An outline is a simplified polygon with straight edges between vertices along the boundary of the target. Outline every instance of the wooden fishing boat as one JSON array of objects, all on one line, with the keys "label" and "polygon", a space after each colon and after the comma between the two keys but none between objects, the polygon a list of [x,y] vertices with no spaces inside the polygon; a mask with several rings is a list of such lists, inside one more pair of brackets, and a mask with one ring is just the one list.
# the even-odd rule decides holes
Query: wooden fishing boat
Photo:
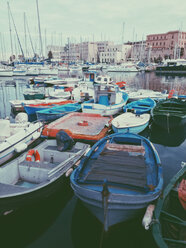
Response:
[{"label": "wooden fishing boat", "polygon": [[12,158],[16,155],[23,151],[32,143],[37,139],[40,137],[41,132],[43,125],[41,122],[32,123],[28,122],[24,122],[12,123],[11,124],[9,120],[0,120],[0,165],[4,163],[8,160]]},{"label": "wooden fishing boat", "polygon": [[154,122],[159,126],[160,126],[165,129],[168,130],[176,128],[179,128],[185,125],[186,123],[186,101],[179,99],[178,99],[173,98],[158,102],[156,106],[152,111],[152,117]]},{"label": "wooden fishing boat", "polygon": [[9,102],[11,106],[11,110],[12,108],[13,112],[17,112],[24,111],[24,106],[26,106],[32,104],[48,104],[48,103],[52,104],[54,103],[63,101],[65,99],[52,99],[47,98],[40,100],[41,99],[29,100],[13,100],[9,101]]},{"label": "wooden fishing boat", "polygon": [[76,103],[72,104],[74,103],[70,104],[67,104],[55,107],[54,107],[47,109],[39,111],[36,112],[37,118],[38,120],[46,122],[51,121],[53,121],[60,118],[61,117],[67,114],[72,112],[76,112],[81,110],[81,104]]},{"label": "wooden fishing boat", "polygon": [[94,87],[94,99],[93,103],[82,103],[82,112],[87,113],[93,113],[100,114],[104,116],[114,115],[121,111],[123,107],[126,103],[128,99],[128,97],[127,93],[123,92],[122,93],[117,85],[105,84],[101,83],[103,84],[95,84]]},{"label": "wooden fishing boat", "polygon": [[161,193],[163,183],[161,163],[158,155],[155,149],[148,139],[138,135],[129,133],[125,134],[117,133],[119,134],[113,134],[102,139],[95,144],[81,161],[79,166],[73,172],[70,177],[72,189],[73,189],[76,196],[85,204],[92,214],[96,216],[104,225],[105,232],[110,226],[140,216],[143,212],[145,207],[151,202],[158,198]]},{"label": "wooden fishing boat", "polygon": [[74,112],[75,113],[70,113],[45,126],[42,132],[42,136],[47,137],[55,138],[57,133],[61,130],[64,130],[70,136],[74,139],[77,140],[82,140],[86,141],[95,142],[106,136],[109,130],[110,130],[112,117],[104,117],[98,114],[90,114]]},{"label": "wooden fishing boat", "polygon": [[182,248],[186,247],[186,166],[184,166],[171,180],[163,192],[163,196],[159,198],[155,208],[152,224],[152,230],[153,236],[159,248]]},{"label": "wooden fishing boat", "polygon": [[116,117],[112,120],[112,128],[115,133],[125,133],[129,132],[132,133],[136,133],[136,134],[141,132],[148,126],[150,119],[150,114],[146,113],[148,114],[137,115],[133,113],[127,112],[128,113],[124,113]]},{"label": "wooden fishing boat", "polygon": [[43,110],[54,107],[55,106],[59,106],[71,103],[75,103],[75,101],[69,100],[62,100],[64,101],[61,101],[57,102],[59,101],[54,102],[44,103],[34,104],[24,105],[24,108],[27,114],[30,115],[36,114],[37,111]]},{"label": "wooden fishing boat", "polygon": [[156,102],[153,99],[149,98],[144,98],[146,99],[137,100],[139,101],[134,101],[125,105],[123,108],[123,111],[126,112],[131,112],[131,111],[137,114],[140,114],[149,113],[153,107],[154,108],[156,106]]},{"label": "wooden fishing boat", "polygon": [[25,100],[29,100],[40,99],[45,99],[45,93],[40,90],[36,89],[28,89],[24,91],[23,95]]},{"label": "wooden fishing boat", "polygon": [[74,145],[70,142],[68,143],[69,147],[66,147],[64,151],[62,147],[66,146],[67,141],[66,136],[64,139],[64,134],[59,133],[58,140],[46,140],[39,145],[33,150],[28,151],[16,159],[2,166],[0,172],[0,215],[8,213],[19,208],[27,205],[32,204],[52,195],[55,191],[61,187],[64,182],[66,173],[69,174],[69,169],[73,168],[75,164],[83,155],[88,147],[89,145],[78,142]]}]

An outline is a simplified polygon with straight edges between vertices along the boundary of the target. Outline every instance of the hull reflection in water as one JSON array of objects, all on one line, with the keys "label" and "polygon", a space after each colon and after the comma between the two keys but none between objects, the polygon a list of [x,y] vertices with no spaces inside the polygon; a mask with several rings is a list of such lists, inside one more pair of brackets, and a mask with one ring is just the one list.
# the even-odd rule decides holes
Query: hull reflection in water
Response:
[{"label": "hull reflection in water", "polygon": [[84,206],[82,202],[78,199],[75,206],[73,213],[71,227],[71,236],[73,244],[73,248],[88,248],[86,247],[93,248],[106,248],[121,247],[121,244],[123,244],[123,247],[131,248],[138,247],[142,247],[146,248],[147,247],[156,248],[154,241],[152,239],[152,233],[145,231],[141,224],[141,218],[120,223],[109,228],[108,232],[104,232],[103,225],[99,222],[95,216],[90,213],[88,209]]},{"label": "hull reflection in water", "polygon": [[[21,208],[17,211],[13,212],[6,216],[1,216],[0,221],[1,243],[2,247],[27,247],[29,244],[29,247],[55,247],[55,245],[51,246],[48,246],[51,238],[54,236],[53,230],[52,229],[59,217],[61,213],[70,199],[72,197],[73,193],[69,185],[69,179],[68,177],[64,183],[64,186],[57,191],[51,196],[41,201],[36,204],[30,204],[29,206]],[[49,234],[45,240],[39,240],[43,235],[49,232]]]},{"label": "hull reflection in water", "polygon": [[154,143],[159,144],[166,146],[175,147],[179,146],[185,141],[186,137],[186,126],[184,126],[175,130],[170,130],[169,132],[166,130],[162,128],[161,128],[154,123],[152,123],[151,127],[150,125],[150,130],[149,137],[150,141]]}]

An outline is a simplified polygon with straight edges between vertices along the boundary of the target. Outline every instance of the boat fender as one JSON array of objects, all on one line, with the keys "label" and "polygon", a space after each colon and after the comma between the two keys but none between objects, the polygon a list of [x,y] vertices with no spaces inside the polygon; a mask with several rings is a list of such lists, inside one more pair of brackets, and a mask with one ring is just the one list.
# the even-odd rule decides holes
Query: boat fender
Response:
[{"label": "boat fender", "polygon": [[25,150],[26,148],[27,150],[27,144],[25,143],[20,143],[22,144],[18,144],[14,146],[14,149],[16,153],[19,153]]},{"label": "boat fender", "polygon": [[56,136],[57,150],[60,151],[66,151],[67,149],[71,149],[74,144],[74,140],[64,131],[62,130],[60,131],[56,134]]},{"label": "boat fender", "polygon": [[69,177],[73,171],[73,168],[70,168],[65,174],[66,177]]},{"label": "boat fender", "polygon": [[36,149],[36,151],[32,149],[30,150],[29,150],[26,156],[26,161],[32,161],[32,156],[34,156],[35,160],[35,162],[40,162],[40,155],[38,151]]},{"label": "boat fender", "polygon": [[154,208],[155,208],[155,205],[151,204],[147,207],[147,208],[144,216],[142,222],[143,227],[144,225],[145,230],[149,230],[152,220]]}]

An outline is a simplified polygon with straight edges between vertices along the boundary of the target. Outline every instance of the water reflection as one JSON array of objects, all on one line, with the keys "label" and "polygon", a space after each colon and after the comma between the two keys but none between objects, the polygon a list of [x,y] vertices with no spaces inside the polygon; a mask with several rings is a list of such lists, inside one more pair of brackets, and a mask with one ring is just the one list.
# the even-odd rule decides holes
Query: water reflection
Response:
[{"label": "water reflection", "polygon": [[150,141],[154,143],[159,144],[166,146],[175,147],[179,146],[185,141],[186,137],[186,127],[181,127],[174,130],[170,130],[170,132],[158,126],[154,123],[153,122],[150,126],[149,130],[149,137]]},{"label": "water reflection", "polygon": [[144,72],[138,72],[136,73],[109,73],[110,76],[116,81],[126,81],[128,87],[129,87],[135,90],[142,89],[148,89],[163,92],[161,91],[167,90],[168,92],[172,89],[175,89],[180,94],[186,94],[186,77],[182,76],[182,77],[177,76],[173,76],[157,75],[153,72],[146,73]]},{"label": "water reflection", "polygon": [[[107,248],[112,247],[125,247],[129,248],[144,247],[156,248],[151,233],[144,230],[141,224],[141,219],[136,220],[119,224],[110,228],[109,233],[104,233],[102,224],[84,207],[82,203],[73,196],[73,192],[69,184],[49,199],[33,205],[6,216],[0,217],[1,247],[28,247],[33,248],[50,247],[76,247],[74,248],[92,247],[96,248],[101,247]],[[149,127],[139,134],[150,139],[153,143],[160,157],[162,163],[164,179],[164,188],[170,180],[177,172],[180,168],[181,161],[186,161],[185,149],[186,151],[186,135],[185,130],[180,129],[170,133],[168,133],[153,124]],[[127,86],[135,90],[140,89],[150,89],[160,91],[167,89],[168,91],[173,88],[181,94],[186,94],[186,77],[156,75],[155,73],[141,73],[109,73],[115,81],[127,81]],[[0,108],[0,117],[3,118],[10,115],[11,108],[8,100],[23,99],[23,93],[29,78],[17,79],[5,79],[1,78],[0,91],[0,97],[1,101]]]},{"label": "water reflection", "polygon": [[[42,200],[42,202],[33,203],[32,205],[22,208],[17,211],[11,213],[6,216],[1,216],[0,219],[1,247],[6,247],[20,247],[18,248],[24,247],[30,243],[34,243],[34,240],[38,239],[42,234],[46,232],[47,229],[53,225],[67,203],[72,196],[73,192],[71,190],[69,184],[69,180],[64,186],[63,188],[59,190],[49,198]],[[45,239],[40,247],[47,247],[48,239]],[[29,247],[37,247],[32,245]],[[54,245],[49,247],[55,247]],[[51,236],[53,234],[50,232]]]},{"label": "water reflection", "polygon": [[[154,72],[147,73],[141,72],[119,73],[110,72],[109,74],[114,81],[127,81],[127,87],[134,90],[143,89],[148,89],[157,91],[161,91],[161,92],[165,90],[169,91],[174,88],[179,94],[186,95],[186,77],[156,75]],[[23,91],[25,90],[27,86],[29,81],[29,77],[25,77],[21,78],[1,78],[0,89],[0,97],[1,101],[0,108],[0,118],[4,118],[9,115],[10,117],[11,109],[9,101],[11,100],[20,99],[18,100],[24,99],[23,95]],[[67,75],[65,74],[62,76],[64,77]],[[101,73],[104,74],[104,72]]]},{"label": "water reflection", "polygon": [[120,223],[109,228],[108,232],[104,232],[103,226],[88,210],[82,203],[79,199],[77,202],[73,213],[71,230],[72,236],[72,240],[75,248],[88,248],[86,247],[92,248],[99,247],[103,248],[124,247],[130,248],[135,247],[147,247],[156,248],[156,246],[152,239],[152,236],[150,232],[145,231],[141,224],[141,218],[132,220],[126,222]]}]

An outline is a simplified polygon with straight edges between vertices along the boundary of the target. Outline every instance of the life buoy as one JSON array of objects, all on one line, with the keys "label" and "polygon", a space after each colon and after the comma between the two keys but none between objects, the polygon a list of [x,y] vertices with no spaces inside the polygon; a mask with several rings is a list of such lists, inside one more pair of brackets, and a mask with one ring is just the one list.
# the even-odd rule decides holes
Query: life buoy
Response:
[{"label": "life buoy", "polygon": [[168,99],[172,98],[175,92],[175,90],[173,89],[171,90],[170,91],[168,97]]},{"label": "life buoy", "polygon": [[30,149],[32,150],[29,150],[26,156],[26,161],[32,161],[32,156],[34,156],[35,160],[35,162],[40,162],[40,155],[38,151],[36,150]]}]

